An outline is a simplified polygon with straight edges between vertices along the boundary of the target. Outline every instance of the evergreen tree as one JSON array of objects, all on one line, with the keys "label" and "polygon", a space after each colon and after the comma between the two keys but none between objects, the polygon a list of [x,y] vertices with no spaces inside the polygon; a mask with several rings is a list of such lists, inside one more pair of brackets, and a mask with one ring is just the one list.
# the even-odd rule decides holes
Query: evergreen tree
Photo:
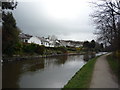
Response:
[{"label": "evergreen tree", "polygon": [[2,10],[3,8],[2,17],[2,25],[3,23],[2,28],[2,50],[3,54],[9,55],[13,55],[15,46],[19,41],[19,37],[18,36],[20,32],[16,25],[16,21],[13,16],[12,12],[8,11],[8,12],[3,11],[6,9],[11,9],[12,10],[16,7],[16,3],[15,6],[13,2],[2,2]]}]

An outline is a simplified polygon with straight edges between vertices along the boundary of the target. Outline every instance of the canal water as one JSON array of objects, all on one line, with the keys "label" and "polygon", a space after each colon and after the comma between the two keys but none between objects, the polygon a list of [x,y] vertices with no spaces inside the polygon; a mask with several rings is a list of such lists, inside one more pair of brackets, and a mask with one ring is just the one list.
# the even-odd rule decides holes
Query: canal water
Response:
[{"label": "canal water", "polygon": [[12,62],[5,63],[3,64],[2,73],[2,84],[3,88],[60,88],[64,87],[64,86],[74,75],[84,64],[86,64],[88,56],[80,55],[73,55],[69,56],[61,56],[45,58],[42,58],[38,60],[28,60]]}]

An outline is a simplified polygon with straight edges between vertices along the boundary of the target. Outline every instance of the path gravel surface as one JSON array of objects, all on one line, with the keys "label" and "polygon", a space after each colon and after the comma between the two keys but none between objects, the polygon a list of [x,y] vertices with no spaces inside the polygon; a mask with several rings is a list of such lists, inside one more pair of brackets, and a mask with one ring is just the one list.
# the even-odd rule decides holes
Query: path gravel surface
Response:
[{"label": "path gravel surface", "polygon": [[90,88],[118,88],[118,81],[116,77],[112,72],[112,71],[109,66],[108,61],[107,63],[106,56],[109,54],[105,55],[104,55],[98,58],[95,65],[92,78],[90,86]]}]

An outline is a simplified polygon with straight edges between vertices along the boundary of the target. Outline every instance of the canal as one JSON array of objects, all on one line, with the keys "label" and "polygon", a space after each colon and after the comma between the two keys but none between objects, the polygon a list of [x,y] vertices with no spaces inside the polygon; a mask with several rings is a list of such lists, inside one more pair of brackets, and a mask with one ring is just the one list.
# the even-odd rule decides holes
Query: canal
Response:
[{"label": "canal", "polygon": [[[19,61],[13,62],[3,63],[2,72],[2,84],[3,88],[62,88],[72,77],[85,63],[86,65],[87,59],[86,61],[86,56],[82,55],[73,55],[69,56],[61,56],[45,58],[41,58],[38,60],[29,60]],[[88,56],[87,57],[88,59]]]}]

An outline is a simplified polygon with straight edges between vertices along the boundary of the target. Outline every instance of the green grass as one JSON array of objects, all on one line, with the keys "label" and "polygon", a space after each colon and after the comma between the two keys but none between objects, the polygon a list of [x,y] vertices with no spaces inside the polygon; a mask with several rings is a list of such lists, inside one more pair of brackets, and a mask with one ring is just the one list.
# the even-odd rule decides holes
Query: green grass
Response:
[{"label": "green grass", "polygon": [[94,58],[88,61],[87,64],[82,67],[72,78],[64,87],[65,88],[89,88],[91,80],[94,67],[96,61],[98,57],[97,57],[95,58]]},{"label": "green grass", "polygon": [[112,54],[107,56],[107,60],[114,74],[117,76],[119,83],[120,85],[120,65],[119,67],[120,62],[118,62],[117,58],[115,58]]}]

